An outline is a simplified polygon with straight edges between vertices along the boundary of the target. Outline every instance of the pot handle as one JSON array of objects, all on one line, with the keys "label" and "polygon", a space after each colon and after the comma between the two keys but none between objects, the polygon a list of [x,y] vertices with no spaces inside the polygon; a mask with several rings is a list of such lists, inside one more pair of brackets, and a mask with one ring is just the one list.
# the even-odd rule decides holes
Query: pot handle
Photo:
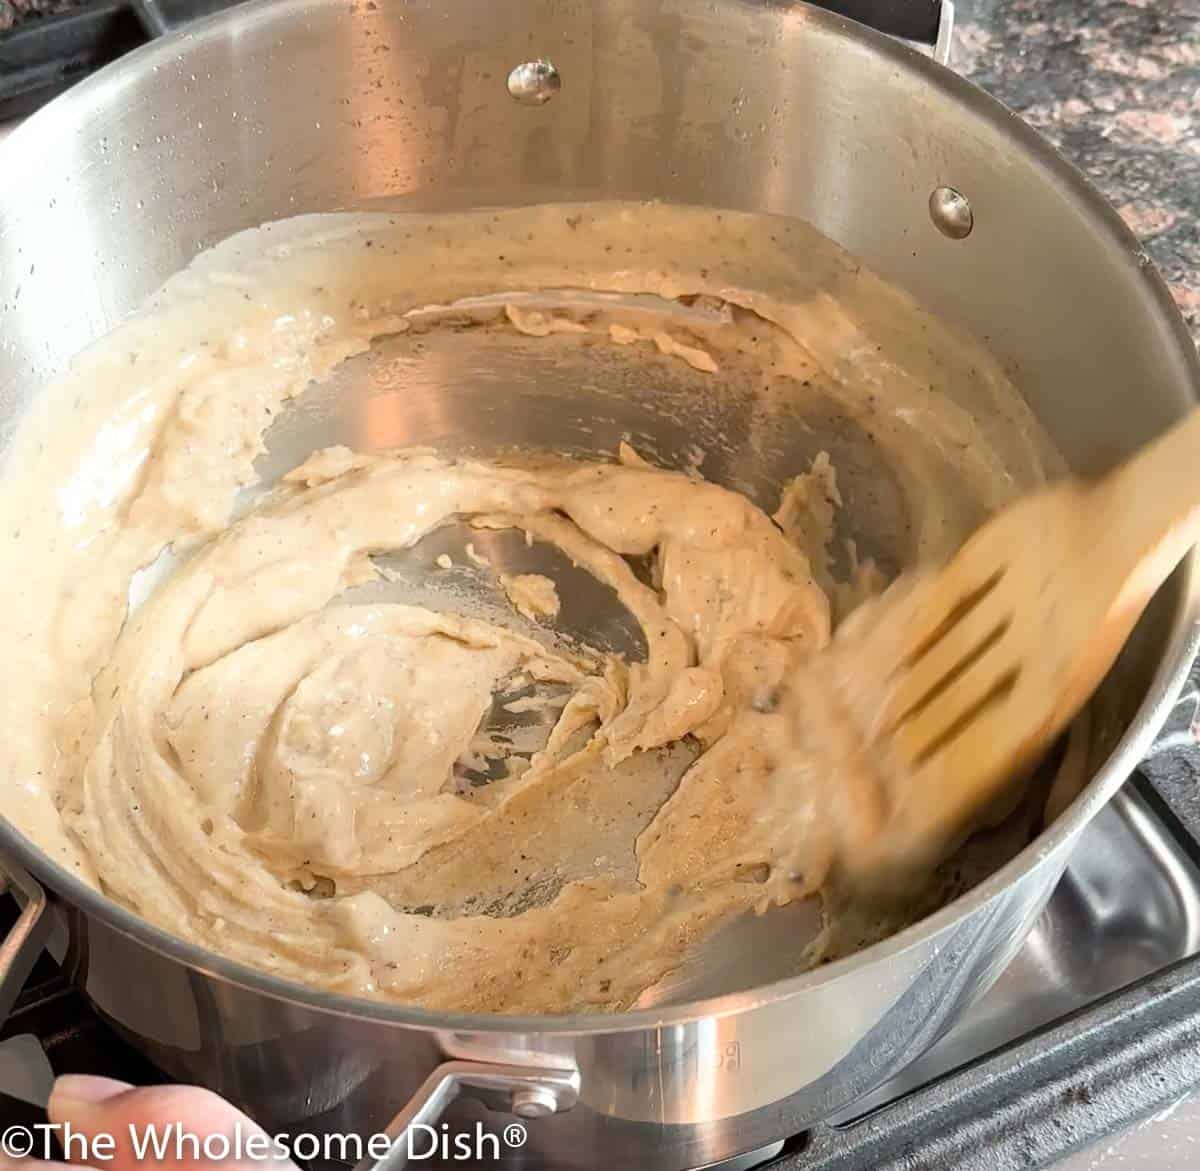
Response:
[{"label": "pot handle", "polygon": [[413,1097],[382,1132],[391,1140],[388,1150],[379,1158],[369,1156],[357,1164],[353,1171],[404,1171],[412,1157],[410,1137],[418,1126],[434,1126],[453,1101],[465,1090],[476,1091],[486,1104],[512,1113],[522,1118],[536,1118],[571,1109],[579,1099],[580,1077],[576,1070],[560,1070],[457,1060],[442,1063],[429,1075]]},{"label": "pot handle", "polygon": [[0,894],[13,887],[25,896],[25,904],[16,923],[0,943],[0,1024],[7,1019],[32,970],[33,966],[44,947],[50,932],[51,923],[46,892],[39,882],[14,863],[4,860],[0,872]]},{"label": "pot handle", "polygon": [[847,17],[891,36],[933,46],[933,59],[944,66],[949,66],[955,13],[953,0],[808,0],[817,6]]}]

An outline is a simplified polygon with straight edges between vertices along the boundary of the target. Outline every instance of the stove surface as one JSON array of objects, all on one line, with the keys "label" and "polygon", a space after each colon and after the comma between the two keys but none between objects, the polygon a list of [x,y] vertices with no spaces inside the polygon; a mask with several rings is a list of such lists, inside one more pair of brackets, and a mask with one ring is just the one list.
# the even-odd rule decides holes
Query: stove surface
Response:
[{"label": "stove surface", "polygon": [[1143,778],[1136,778],[1101,812],[1084,835],[1058,888],[1022,949],[994,986],[943,1039],[900,1075],[829,1122],[842,1128],[982,1058],[1200,951],[1200,872],[1186,844],[1186,832],[1163,807]]},{"label": "stove surface", "polygon": [[[27,116],[84,77],[152,39],[156,32],[153,19],[135,0],[0,0],[0,124]],[[228,7],[237,0],[161,0],[158,7],[166,21],[190,19]]]}]

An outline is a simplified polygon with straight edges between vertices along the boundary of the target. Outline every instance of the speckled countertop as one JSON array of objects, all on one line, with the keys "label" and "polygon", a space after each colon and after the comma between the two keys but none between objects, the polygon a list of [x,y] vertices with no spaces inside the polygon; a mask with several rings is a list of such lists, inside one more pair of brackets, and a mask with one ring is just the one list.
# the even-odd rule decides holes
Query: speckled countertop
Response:
[{"label": "speckled countertop", "polygon": [[1006,103],[1051,140],[1105,194],[1139,236],[1168,283],[1196,339],[1200,343],[1200,0],[955,0],[959,18],[953,48],[952,67]]}]

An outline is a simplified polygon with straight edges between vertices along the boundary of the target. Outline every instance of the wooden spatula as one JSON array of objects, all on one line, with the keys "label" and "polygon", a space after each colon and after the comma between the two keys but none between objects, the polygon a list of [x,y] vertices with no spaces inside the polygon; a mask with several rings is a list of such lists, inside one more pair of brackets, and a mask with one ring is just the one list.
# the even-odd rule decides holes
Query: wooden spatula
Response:
[{"label": "wooden spatula", "polygon": [[1067,480],[1011,505],[980,528],[944,568],[902,578],[877,602],[851,618],[839,632],[822,672],[836,694],[840,721],[864,742],[851,776],[830,779],[839,786],[843,866],[860,877],[932,861],[964,834],[1067,725],[1102,680],[1155,591],[1200,537],[1200,409],[1096,483]]}]

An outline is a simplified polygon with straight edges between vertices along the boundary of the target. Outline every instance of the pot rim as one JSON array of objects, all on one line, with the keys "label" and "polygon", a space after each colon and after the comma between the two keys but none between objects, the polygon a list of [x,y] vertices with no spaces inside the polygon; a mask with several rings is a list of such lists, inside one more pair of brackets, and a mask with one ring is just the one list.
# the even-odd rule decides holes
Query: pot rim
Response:
[{"label": "pot rim", "polygon": [[[833,982],[856,968],[889,960],[934,937],[998,897],[1019,878],[1062,849],[1104,805],[1143,758],[1172,708],[1200,645],[1200,551],[1191,552],[1180,571],[1186,575],[1168,646],[1143,700],[1125,733],[1077,798],[1052,825],[983,882],[930,915],[872,946],[816,969],[741,992],[675,1005],[615,1013],[520,1015],[447,1013],[314,989],[259,970],[172,935],[114,901],[55,862],[7,820],[0,816],[0,849],[65,900],[152,951],[223,981],[326,1014],[424,1030],[450,1030],[483,1034],[546,1034],[580,1036],[629,1032],[739,1014]],[[1129,280],[1140,282],[1175,337],[1196,400],[1200,403],[1200,356],[1159,272],[1147,262],[1136,236],[1081,172],[1007,107],[971,83],[904,44],[846,18],[797,0],[790,0],[822,34],[864,45],[896,68],[941,91],[1008,138],[1027,164],[1043,169],[1066,190],[1099,233],[1127,257]],[[186,51],[186,43],[221,38],[230,18],[268,24],[282,11],[323,8],[338,0],[248,0],[131,52],[79,84],[30,117],[0,145],[0,158],[74,118],[74,114],[152,66]]]}]

